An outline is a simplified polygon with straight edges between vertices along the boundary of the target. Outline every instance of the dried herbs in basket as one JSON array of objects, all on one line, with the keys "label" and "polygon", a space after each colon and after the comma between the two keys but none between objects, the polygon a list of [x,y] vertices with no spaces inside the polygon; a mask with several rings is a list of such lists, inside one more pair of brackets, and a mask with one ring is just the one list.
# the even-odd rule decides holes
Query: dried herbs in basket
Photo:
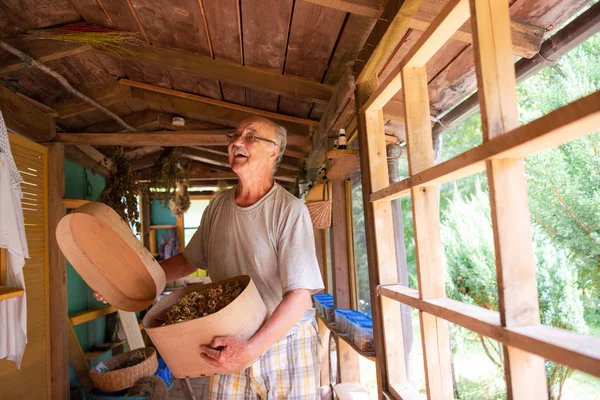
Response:
[{"label": "dried herbs in basket", "polygon": [[242,291],[240,284],[236,280],[235,282],[211,287],[202,290],[189,293],[177,301],[166,314],[165,322],[160,326],[163,326],[200,318],[216,312],[224,308],[239,296]]}]

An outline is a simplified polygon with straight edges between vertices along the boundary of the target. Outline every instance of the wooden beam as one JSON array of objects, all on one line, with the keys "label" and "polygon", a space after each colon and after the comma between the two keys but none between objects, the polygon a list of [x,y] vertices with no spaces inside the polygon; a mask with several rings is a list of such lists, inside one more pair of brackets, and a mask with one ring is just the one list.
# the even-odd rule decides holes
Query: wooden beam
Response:
[{"label": "wooden beam", "polygon": [[185,130],[196,130],[217,129],[221,129],[227,127],[220,125],[185,117],[183,117],[185,122],[185,126],[179,126],[173,125],[173,117],[181,117],[180,115],[176,115],[165,113],[159,113],[158,118],[158,123],[162,128],[172,130],[178,131]]},{"label": "wooden beam", "polygon": [[416,187],[438,185],[459,179],[485,170],[485,160],[509,158],[524,158],[534,153],[541,152],[595,132],[600,124],[600,90],[556,110],[525,125],[485,142],[481,145],[449,160],[421,172],[372,194],[371,201],[391,200],[406,196],[410,193],[411,188]]},{"label": "wooden beam", "polygon": [[[65,349],[68,353],[68,360],[75,371],[78,379],[85,392],[88,393],[92,391],[94,387],[94,385],[89,375],[89,368],[88,364],[78,340],[72,323],[67,319],[67,325],[65,332],[68,336],[68,344],[65,345]],[[68,386],[68,377],[69,367],[68,369],[68,362],[65,368],[67,373],[66,377],[67,379],[66,383]],[[52,379],[55,379],[53,371]],[[68,398],[68,394],[67,396],[62,398]]]},{"label": "wooden beam", "polygon": [[[151,146],[159,144],[163,146],[225,146],[229,144],[226,135],[230,130],[224,130],[191,131],[179,131],[177,132],[165,131],[142,133],[63,133],[57,134],[55,140],[59,142],[74,144],[89,144],[95,146]],[[288,138],[288,145],[297,146],[307,146],[309,138],[304,136],[290,135]]]},{"label": "wooden beam", "polygon": [[[255,68],[247,67],[225,61],[215,60],[211,58],[177,50],[163,48],[150,45],[140,44],[142,45],[128,46],[119,55],[128,60],[156,65],[163,68],[168,68],[222,81],[237,84],[249,88],[262,90],[281,95],[323,104],[327,103],[332,96],[334,88],[331,86],[312,81],[269,72]],[[104,51],[107,55],[114,56],[110,51]]]},{"label": "wooden beam", "polygon": [[304,1],[330,8],[365,17],[378,19],[381,15],[383,11],[380,0],[355,0],[351,1],[345,0],[304,0]]},{"label": "wooden beam", "polygon": [[63,144],[57,143],[49,143],[47,159],[48,205],[47,213],[48,225],[47,229],[48,235],[49,278],[50,328],[50,338],[51,386],[52,398],[63,399],[68,398],[69,390],[68,382],[70,345],[66,279],[66,261],[58,245],[55,232],[59,222],[66,212],[62,203],[65,188],[64,161],[65,157]]},{"label": "wooden beam", "polygon": [[145,345],[140,329],[136,314],[135,312],[129,312],[121,310],[117,310],[121,324],[125,333],[128,344],[130,350],[132,350],[145,347]]},{"label": "wooden beam", "polygon": [[243,112],[253,115],[263,116],[270,119],[278,121],[285,121],[308,126],[315,127],[320,123],[317,121],[306,119],[258,109],[224,101],[185,92],[134,81],[126,79],[120,79],[119,82],[122,85],[128,86],[176,97],[187,99],[198,102],[212,105]]},{"label": "wooden beam", "polygon": [[163,150],[163,147],[157,146],[145,146],[147,147],[142,147],[132,150],[126,152],[125,155],[127,157],[131,160],[133,160],[140,157],[158,152]]},{"label": "wooden beam", "polygon": [[[499,159],[486,162],[486,166],[489,186],[492,224],[494,238],[499,308],[502,325],[512,329],[540,325],[539,305],[533,249],[524,159]],[[472,14],[471,21],[473,32],[478,90],[482,117],[483,143],[519,127],[515,71],[511,51],[510,21],[508,3],[494,0],[470,0]],[[504,345],[504,366],[508,398],[532,398],[547,399],[548,391],[543,358],[520,349]]]},{"label": "wooden beam", "polygon": [[[211,122],[216,122],[224,126],[236,127],[239,123],[253,115],[249,113],[208,104],[201,103],[188,99],[140,89],[138,88],[133,88],[133,97],[164,107],[175,109],[181,112],[187,113],[204,115],[211,118]],[[299,124],[286,121],[277,121],[287,129],[290,134],[294,134],[309,135],[309,127]]]},{"label": "wooden beam", "polygon": [[97,163],[105,167],[110,170],[112,163],[111,159],[98,150],[92,146],[88,145],[77,145],[76,147],[85,154]]},{"label": "wooden beam", "polygon": [[397,285],[390,285],[378,287],[379,294],[450,322],[464,327],[469,330],[496,340],[505,345],[517,348],[595,376],[600,378],[600,338],[588,336],[574,332],[544,325],[534,325],[526,327],[513,328],[505,327],[501,324],[499,312],[447,298],[425,300],[421,300],[417,290]]},{"label": "wooden beam", "polygon": [[[515,55],[526,58],[530,58],[537,54],[543,41],[545,29],[537,26],[516,21],[511,21],[512,52]],[[434,20],[436,14],[431,14],[419,11],[415,17],[409,22],[409,28],[424,32]],[[464,25],[448,39],[467,43],[472,43],[472,33],[469,25]]]},{"label": "wooden beam", "polygon": [[[440,217],[438,188],[433,186],[411,190],[411,196],[418,284],[420,297],[424,299],[446,297],[445,286],[445,276],[440,229]],[[424,66],[417,67],[403,67],[401,75],[405,108],[405,116],[409,171],[410,175],[418,173],[434,165],[433,151],[426,71]],[[449,326],[447,322],[425,313],[419,313],[426,380],[427,398],[445,399],[453,397],[453,391]]]},{"label": "wooden beam", "polygon": [[107,168],[99,164],[75,146],[69,146],[71,145],[65,147],[64,154],[65,154],[65,158],[78,164],[83,167],[88,169],[94,173],[98,173],[102,176],[107,177],[109,176],[109,172]]},{"label": "wooden beam", "polygon": [[[91,47],[83,44],[44,39],[38,40],[9,40],[3,39],[8,43],[29,55],[30,57],[43,63],[59,59],[91,50]],[[20,60],[15,57],[10,57],[0,61],[0,74],[5,74],[27,68]]]},{"label": "wooden beam", "polygon": [[[190,172],[189,177],[190,182],[213,180],[230,180],[237,179],[237,175],[233,172],[227,172],[223,171],[215,172],[202,170],[200,171],[194,171]],[[296,174],[287,172],[277,172],[274,177],[276,181],[277,180],[288,182],[295,182]],[[146,173],[140,173],[137,177],[138,181],[143,182],[150,181],[150,176]]]},{"label": "wooden beam", "polygon": [[[115,83],[110,85],[91,89],[81,89],[80,91],[85,95],[89,97],[99,104],[104,107],[109,107],[115,104],[123,101],[131,97],[131,88],[119,85]],[[78,98],[69,98],[51,102],[47,105],[58,112],[61,119],[65,119],[74,117],[84,113],[96,110],[94,107]]]},{"label": "wooden beam", "polygon": [[54,121],[51,117],[41,110],[31,102],[25,99],[24,95],[18,95],[4,86],[0,85],[0,112],[2,112],[3,118],[9,130],[27,137],[36,141],[44,141],[51,140],[56,133]]},{"label": "wooden beam", "polygon": [[389,56],[395,49],[407,29],[410,22],[423,2],[423,0],[405,0],[402,5],[398,10],[389,26],[366,63],[356,80],[357,84],[369,81],[375,77],[383,63],[387,60]]},{"label": "wooden beam", "polygon": [[383,83],[379,86],[365,105],[365,109],[382,109],[398,92],[401,88],[402,83],[401,76],[401,72],[404,67],[417,67],[424,66],[429,60],[447,41],[450,34],[458,30],[470,17],[468,0],[450,0],[435,19],[402,60],[390,73]]},{"label": "wooden beam", "polygon": [[[140,132],[156,130],[160,128],[159,118],[160,112],[153,110],[145,110],[121,117],[126,123],[134,127]],[[122,126],[113,119],[89,126],[83,129],[84,132],[104,132],[108,133],[113,132],[125,132]]]},{"label": "wooden beam", "polygon": [[80,207],[81,206],[90,202],[89,200],[79,199],[68,199],[62,198],[62,203],[65,209],[75,209]]},{"label": "wooden beam", "polygon": [[182,151],[182,157],[201,162],[208,164],[216,165],[225,167],[229,168],[230,166],[229,161],[227,156],[224,156],[210,153],[205,151],[192,148],[183,148]]},{"label": "wooden beam", "polygon": [[327,143],[325,143],[330,131],[342,112],[353,96],[355,89],[354,77],[350,68],[348,67],[343,74],[331,100],[322,116],[317,129],[312,138],[312,147],[308,158],[307,165],[309,169],[318,168],[324,162]]},{"label": "wooden beam", "polygon": [[[368,260],[375,347],[375,353],[381,355],[376,359],[378,394],[387,391],[390,386],[407,382],[405,365],[401,315],[397,304],[386,298],[377,296],[376,287],[381,284],[392,284],[398,282],[392,212],[391,203],[371,203],[369,197],[370,193],[388,186],[388,176],[385,138],[383,132],[383,115],[381,110],[375,111],[361,112],[362,107],[377,85],[376,76],[369,81],[357,85],[356,100],[360,138],[359,142],[362,185]],[[403,4],[409,4],[408,0]]]},{"label": "wooden beam", "polygon": [[131,167],[134,172],[144,169],[152,167],[157,162],[161,155],[158,151],[138,158],[131,162]]}]

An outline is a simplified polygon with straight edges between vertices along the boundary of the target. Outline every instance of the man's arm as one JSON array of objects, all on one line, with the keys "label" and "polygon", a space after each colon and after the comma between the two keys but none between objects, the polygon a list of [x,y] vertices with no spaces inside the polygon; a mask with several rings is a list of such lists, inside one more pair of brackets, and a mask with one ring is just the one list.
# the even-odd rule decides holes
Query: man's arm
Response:
[{"label": "man's arm", "polygon": [[237,371],[255,360],[271,346],[282,338],[300,319],[305,311],[311,307],[310,291],[306,289],[298,289],[288,292],[271,316],[259,330],[248,340],[239,340],[233,337],[220,337],[213,340],[210,347],[206,346],[200,346],[201,356],[206,362],[212,365],[232,372]]}]

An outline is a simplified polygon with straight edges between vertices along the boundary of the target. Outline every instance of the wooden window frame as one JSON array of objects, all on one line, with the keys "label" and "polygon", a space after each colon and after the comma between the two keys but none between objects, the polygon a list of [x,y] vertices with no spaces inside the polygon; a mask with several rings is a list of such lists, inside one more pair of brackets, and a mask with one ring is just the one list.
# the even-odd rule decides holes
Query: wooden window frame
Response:
[{"label": "wooden window frame", "polygon": [[[447,321],[499,341],[504,348],[508,398],[545,398],[547,394],[543,357],[600,378],[600,339],[540,324],[523,158],[527,156],[579,138],[595,131],[600,123],[600,90],[525,125],[519,127],[516,103],[516,83],[514,72],[508,3],[491,0],[450,0],[409,52],[383,83],[378,84],[374,67],[359,76],[356,94],[368,253],[375,333],[376,351],[384,356],[377,359],[377,381],[380,394],[403,399],[413,399],[416,391],[406,382],[403,368],[390,358],[404,355],[389,343],[400,325],[389,323],[394,316],[388,301],[406,304],[420,311],[428,398],[452,398]],[[437,189],[441,184],[484,171],[488,171],[500,305],[498,312],[446,298],[443,282]],[[484,137],[481,145],[439,165],[433,163],[427,82],[425,64],[470,17],[471,19]],[[412,196],[419,291],[394,283],[393,230],[389,211],[390,201],[408,195]],[[387,185],[382,109],[399,90],[404,92],[410,177],[395,184]],[[403,3],[389,36],[403,33],[422,1],[408,0]]]}]

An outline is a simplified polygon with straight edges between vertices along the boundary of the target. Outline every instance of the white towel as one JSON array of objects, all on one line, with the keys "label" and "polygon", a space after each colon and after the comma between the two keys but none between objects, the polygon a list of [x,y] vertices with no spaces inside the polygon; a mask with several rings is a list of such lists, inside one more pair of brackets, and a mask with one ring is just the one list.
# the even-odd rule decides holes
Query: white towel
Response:
[{"label": "white towel", "polygon": [[[5,152],[0,152],[0,247],[7,249],[6,259],[7,263],[7,271],[6,284],[11,287],[25,288],[23,269],[28,252],[26,240],[24,238],[24,227],[22,217],[21,199],[20,192],[16,193],[12,184],[9,168],[9,160]],[[0,359],[7,359],[15,362],[19,369],[27,340],[27,320],[26,299],[25,295],[6,300],[0,301]]]}]

